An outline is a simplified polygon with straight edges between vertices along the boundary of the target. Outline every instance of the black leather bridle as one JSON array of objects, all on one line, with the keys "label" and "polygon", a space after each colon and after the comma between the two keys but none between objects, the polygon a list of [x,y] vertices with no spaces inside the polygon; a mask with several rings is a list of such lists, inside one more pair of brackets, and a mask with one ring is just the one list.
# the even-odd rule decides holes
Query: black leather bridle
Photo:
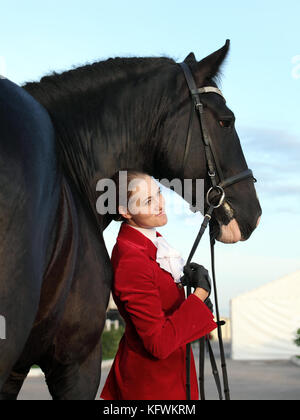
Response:
[{"label": "black leather bridle", "polygon": [[[214,210],[222,205],[226,196],[224,189],[236,183],[247,179],[251,179],[256,182],[252,170],[248,169],[230,177],[224,178],[214,146],[208,130],[204,116],[204,109],[203,104],[200,99],[200,94],[211,93],[215,93],[223,96],[221,92],[218,88],[212,86],[208,86],[201,88],[197,88],[193,76],[189,67],[185,62],[179,63],[183,70],[188,85],[192,100],[192,106],[189,120],[189,124],[182,167],[183,174],[190,146],[192,135],[192,129],[193,119],[195,111],[199,118],[200,130],[204,145],[209,177],[212,184],[206,195],[206,201],[209,207],[194,243],[191,251],[183,271],[188,278],[190,272],[189,265],[194,254],[208,224]],[[220,320],[215,274],[214,253],[214,249],[215,239],[210,231],[211,258],[213,283],[215,302],[215,306],[218,329],[218,334],[225,399],[230,401],[230,395],[221,326],[226,323]],[[203,401],[205,399],[204,384],[204,359],[205,343],[207,344],[212,368],[220,399],[223,399],[220,380],[217,367],[208,336],[199,339],[199,374],[200,396]],[[190,367],[191,345],[189,342],[186,346],[186,390],[187,400],[190,400]],[[217,190],[220,195],[219,203],[215,204],[210,203],[210,195],[213,190]],[[188,284],[187,289],[187,297],[191,294],[191,288]]]},{"label": "black leather bridle", "polygon": [[[244,171],[225,179],[212,141],[204,118],[204,109],[203,104],[200,99],[200,94],[209,93],[215,93],[223,97],[222,93],[218,88],[211,86],[201,88],[197,88],[193,77],[189,67],[185,62],[179,63],[179,64],[183,70],[189,89],[192,99],[192,107],[190,117],[188,130],[183,161],[183,169],[185,166],[190,146],[192,134],[192,125],[194,113],[196,112],[199,118],[200,128],[205,149],[206,160],[208,167],[208,174],[211,180],[212,185],[211,189],[217,188],[224,196],[220,206],[223,202],[225,198],[224,187],[225,188],[246,179],[251,178],[256,181],[254,177],[251,169],[247,169]],[[217,183],[216,177],[218,177],[219,183]],[[207,195],[208,197],[210,190]]]}]

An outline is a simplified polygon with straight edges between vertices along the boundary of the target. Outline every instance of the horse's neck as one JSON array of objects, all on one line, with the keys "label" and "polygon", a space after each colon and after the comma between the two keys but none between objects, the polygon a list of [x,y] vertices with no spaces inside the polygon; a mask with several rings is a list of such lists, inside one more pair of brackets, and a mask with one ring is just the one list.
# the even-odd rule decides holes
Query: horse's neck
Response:
[{"label": "horse's neck", "polygon": [[113,84],[110,89],[110,82],[87,98],[81,89],[73,88],[71,103],[62,80],[61,92],[57,93],[48,90],[47,83],[28,84],[28,90],[50,113],[56,129],[62,163],[66,173],[71,178],[83,199],[87,201],[89,206],[95,208],[95,203],[99,194],[96,190],[97,182],[103,178],[110,178],[119,168],[132,168],[152,172],[151,163],[159,145],[155,143],[153,116],[159,114],[158,104],[152,104],[154,109],[148,106],[145,112],[145,103],[149,105],[144,88],[139,92],[134,91],[129,95],[127,89],[127,80],[123,79],[124,89],[120,88],[116,94]]}]

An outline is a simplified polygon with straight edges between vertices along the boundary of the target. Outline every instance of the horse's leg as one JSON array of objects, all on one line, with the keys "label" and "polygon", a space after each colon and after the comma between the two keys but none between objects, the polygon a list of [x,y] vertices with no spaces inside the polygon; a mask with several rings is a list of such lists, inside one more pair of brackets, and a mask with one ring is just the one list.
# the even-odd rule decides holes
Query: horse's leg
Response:
[{"label": "horse's leg", "polygon": [[61,321],[53,342],[53,350],[41,366],[45,372],[47,382],[50,392],[55,399],[94,399],[100,382],[101,370],[101,336],[105,324],[107,308],[113,275],[110,259],[102,235],[86,210],[73,193],[78,217],[79,241],[76,265],[70,291],[66,299],[64,315]]},{"label": "horse's leg", "polygon": [[43,368],[43,364],[41,367],[44,371],[49,392],[54,400],[91,400],[95,399],[100,382],[101,374],[101,344],[99,340],[96,346],[86,358],[84,361],[78,363],[72,362],[68,365],[60,363],[54,360],[51,361],[51,369]]},{"label": "horse's leg", "polygon": [[56,165],[54,135],[52,124],[46,111],[28,94],[23,89],[6,79],[0,79],[0,262],[1,266],[0,275],[0,314],[5,321],[5,337],[0,337],[0,393],[2,388],[19,357],[30,333],[38,308],[44,269],[46,263],[50,256],[49,239],[54,229],[55,210],[58,205],[59,193]]},{"label": "horse's leg", "polygon": [[3,386],[0,395],[0,400],[16,400],[18,395],[30,369],[31,368],[29,368],[18,371],[12,370],[7,380]]},{"label": "horse's leg", "polygon": [[40,297],[39,307],[31,332],[20,357],[14,366],[9,378],[3,387],[0,395],[0,399],[16,399],[30,366],[34,364],[39,364],[48,355],[53,353],[53,341],[57,328],[61,321],[65,308],[65,304],[66,298],[70,291],[76,262],[78,243],[78,223],[73,201],[69,188],[63,177],[60,202],[57,213],[57,228],[55,234],[55,248],[45,272]]}]

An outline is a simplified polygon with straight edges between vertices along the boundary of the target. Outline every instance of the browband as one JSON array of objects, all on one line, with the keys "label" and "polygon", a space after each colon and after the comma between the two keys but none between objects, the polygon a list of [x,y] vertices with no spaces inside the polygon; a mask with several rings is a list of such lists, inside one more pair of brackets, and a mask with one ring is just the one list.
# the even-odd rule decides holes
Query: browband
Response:
[{"label": "browband", "polygon": [[211,92],[216,93],[223,97],[225,101],[225,99],[224,96],[221,91],[221,90],[215,87],[210,86],[206,86],[206,87],[199,88],[197,89],[198,93],[209,93]]}]

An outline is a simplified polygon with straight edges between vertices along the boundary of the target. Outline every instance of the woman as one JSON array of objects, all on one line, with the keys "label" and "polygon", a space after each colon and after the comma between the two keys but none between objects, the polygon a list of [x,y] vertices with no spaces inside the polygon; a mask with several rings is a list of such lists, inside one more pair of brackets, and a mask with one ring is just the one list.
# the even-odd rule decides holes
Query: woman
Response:
[{"label": "woman", "polygon": [[[195,285],[201,285],[186,300],[184,290],[180,283],[184,261],[176,251],[163,238],[155,228],[167,224],[167,216],[165,212],[165,201],[155,180],[148,174],[129,170],[125,184],[127,188],[125,200],[121,205],[118,199],[120,188],[118,173],[113,177],[117,187],[117,213],[115,220],[122,221],[117,240],[112,252],[111,260],[114,272],[113,298],[126,324],[125,332],[120,341],[118,350],[100,397],[109,400],[186,400],[186,344],[206,335],[217,327],[212,314],[204,302],[209,297],[210,287],[207,278],[199,268],[204,268],[193,263]],[[198,386],[194,358],[191,350],[191,399],[198,400]]]}]

